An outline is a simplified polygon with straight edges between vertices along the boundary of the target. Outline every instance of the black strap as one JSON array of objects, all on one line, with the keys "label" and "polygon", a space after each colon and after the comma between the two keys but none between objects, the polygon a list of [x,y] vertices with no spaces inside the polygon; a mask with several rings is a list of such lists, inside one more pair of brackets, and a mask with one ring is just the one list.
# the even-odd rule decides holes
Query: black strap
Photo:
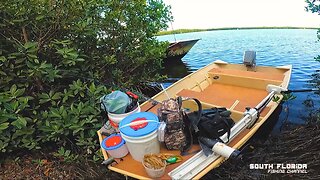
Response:
[{"label": "black strap", "polygon": [[180,112],[182,105],[182,97],[180,95],[177,99],[177,101],[179,108],[178,106]]},{"label": "black strap", "polygon": [[101,103],[104,108],[105,109],[101,111],[103,124],[104,124],[109,120],[108,116],[107,109],[103,102],[100,102],[100,105]]},{"label": "black strap", "polygon": [[[193,137],[192,133],[192,129],[196,129],[195,130],[197,133],[199,130],[197,126],[193,121],[189,121],[189,119],[187,115],[184,111],[182,111],[184,118],[183,118],[186,124],[185,128],[185,132],[186,130],[190,139],[190,144],[187,144],[184,148],[183,146],[181,150],[180,148],[181,154],[182,155],[187,155],[192,154],[197,152],[199,151],[195,151],[190,153],[187,151],[191,148],[191,144],[192,146],[194,140]],[[202,105],[201,105],[200,101],[194,98],[190,98],[187,100],[191,99],[193,100],[197,103],[198,107],[198,112],[199,112],[196,122],[197,120],[197,124],[200,121],[202,109]],[[183,98],[179,97],[177,99],[179,106],[179,110],[182,106],[182,99]],[[193,127],[193,128],[191,127],[192,125]]]},{"label": "black strap", "polygon": [[230,125],[229,124],[226,119],[227,118],[222,118],[224,123],[225,123],[228,129],[227,134],[227,141],[223,143],[228,143],[230,139],[231,129]]},{"label": "black strap", "polygon": [[196,133],[199,131],[198,126],[199,123],[202,115],[202,107],[201,103],[198,99],[194,98],[187,98],[190,99],[194,100],[197,104],[198,105],[197,120],[196,118],[193,122],[192,120],[191,123]]},{"label": "black strap", "polygon": [[[188,140],[185,142],[190,144],[186,144],[186,146],[185,147],[181,147],[180,151],[181,153],[181,155],[186,155],[189,153],[187,152],[191,147],[192,145],[194,140],[193,138],[191,126],[190,124],[188,125],[186,124],[183,129],[184,132],[187,133],[186,136],[186,138],[190,138],[189,139],[189,143]],[[189,123],[191,122],[186,122],[185,119],[186,113],[182,111],[183,119],[184,123]]]}]

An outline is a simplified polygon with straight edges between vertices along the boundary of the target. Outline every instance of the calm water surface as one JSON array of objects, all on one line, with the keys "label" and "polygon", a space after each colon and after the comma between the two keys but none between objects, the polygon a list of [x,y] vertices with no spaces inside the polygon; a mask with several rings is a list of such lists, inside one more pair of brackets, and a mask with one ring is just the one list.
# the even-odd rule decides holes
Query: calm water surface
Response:
[{"label": "calm water surface", "polygon": [[[257,65],[278,66],[291,64],[293,68],[289,89],[301,89],[310,87],[311,75],[320,69],[320,62],[316,62],[313,57],[320,55],[320,43],[317,39],[317,30],[293,29],[259,29],[255,30],[230,30],[212,31],[191,33],[179,34],[175,35],[177,40],[181,40],[199,38],[201,39],[189,52],[182,60],[182,63],[172,66],[167,70],[169,77],[178,78],[185,76],[188,72],[192,72],[218,59],[231,63],[242,63],[242,58],[244,50],[253,50],[257,52]],[[320,107],[320,97],[308,92],[309,93],[293,93],[297,98],[284,104],[289,107],[289,111],[285,110],[281,112],[278,124],[285,120],[290,122],[299,124],[304,123],[303,117],[307,115],[306,107],[303,103],[307,98],[312,99],[316,107]],[[174,41],[174,35],[158,36],[158,40],[163,40]]]}]

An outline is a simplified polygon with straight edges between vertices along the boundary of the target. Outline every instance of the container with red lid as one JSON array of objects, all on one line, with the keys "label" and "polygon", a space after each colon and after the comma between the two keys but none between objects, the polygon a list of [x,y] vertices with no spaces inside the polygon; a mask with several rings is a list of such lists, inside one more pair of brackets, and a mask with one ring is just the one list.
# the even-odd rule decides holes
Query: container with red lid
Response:
[{"label": "container with red lid", "polygon": [[144,155],[153,153],[154,154],[160,153],[160,144],[158,140],[157,133],[159,122],[157,115],[151,112],[138,112],[140,113],[135,113],[128,116],[121,121],[119,125],[119,128],[121,136],[125,141],[131,156],[134,160],[142,162]]},{"label": "container with red lid", "polygon": [[101,144],[102,147],[107,151],[109,155],[115,158],[121,158],[127,155],[128,154],[128,150],[124,140],[120,135],[121,134],[113,134],[103,139],[103,140]]}]

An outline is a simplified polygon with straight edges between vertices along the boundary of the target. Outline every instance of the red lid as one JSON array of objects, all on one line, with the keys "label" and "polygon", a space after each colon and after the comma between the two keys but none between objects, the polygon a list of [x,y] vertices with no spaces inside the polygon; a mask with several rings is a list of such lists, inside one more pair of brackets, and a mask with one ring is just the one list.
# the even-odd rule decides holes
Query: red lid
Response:
[{"label": "red lid", "polygon": [[108,138],[105,143],[106,147],[111,147],[119,145],[121,143],[122,139],[120,136],[113,136],[109,138]]},{"label": "red lid", "polygon": [[[142,122],[141,124],[133,125],[129,126],[136,131],[136,130],[146,127],[148,124],[148,122]],[[144,117],[139,117],[131,121],[132,122],[140,121],[144,120],[148,120]]]}]

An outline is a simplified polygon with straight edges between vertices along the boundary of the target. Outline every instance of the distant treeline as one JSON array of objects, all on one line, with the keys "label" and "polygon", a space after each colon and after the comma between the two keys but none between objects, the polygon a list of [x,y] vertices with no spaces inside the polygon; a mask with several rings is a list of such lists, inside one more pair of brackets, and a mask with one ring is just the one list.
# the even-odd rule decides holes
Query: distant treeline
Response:
[{"label": "distant treeline", "polygon": [[227,28],[219,28],[201,29],[182,29],[167,31],[162,31],[157,34],[157,35],[161,36],[159,35],[177,34],[193,32],[209,31],[222,30],[238,30],[255,29],[317,29],[319,28],[307,27],[229,27]]}]

